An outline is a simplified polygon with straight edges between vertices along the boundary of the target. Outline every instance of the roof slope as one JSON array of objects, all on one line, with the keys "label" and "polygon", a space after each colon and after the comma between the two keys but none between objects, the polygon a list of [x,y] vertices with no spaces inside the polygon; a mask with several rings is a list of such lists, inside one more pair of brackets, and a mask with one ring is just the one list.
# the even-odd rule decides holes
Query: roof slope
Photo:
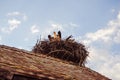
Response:
[{"label": "roof slope", "polygon": [[23,50],[12,47],[4,46],[5,45],[0,45],[0,76],[7,77],[5,78],[12,79],[13,75],[14,74],[18,74],[28,76],[30,76],[38,79],[42,79],[57,80],[55,79],[60,80],[111,80],[106,77],[90,69],[85,67],[81,67],[76,65],[74,65],[68,62],[66,62],[62,60],[48,56],[41,54],[30,53],[30,52]]}]

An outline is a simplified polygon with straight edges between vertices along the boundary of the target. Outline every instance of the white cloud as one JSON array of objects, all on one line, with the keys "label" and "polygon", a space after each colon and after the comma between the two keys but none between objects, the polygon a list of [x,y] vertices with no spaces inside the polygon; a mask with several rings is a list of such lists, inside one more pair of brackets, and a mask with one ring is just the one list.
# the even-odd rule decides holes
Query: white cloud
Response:
[{"label": "white cloud", "polygon": [[8,22],[8,27],[2,27],[1,30],[3,33],[10,33],[17,28],[18,28],[18,27],[21,23],[22,22],[16,19],[9,19]]},{"label": "white cloud", "polygon": [[51,26],[52,30],[57,30],[55,29],[59,30],[63,30],[63,26],[59,24],[56,24],[52,23]]},{"label": "white cloud", "polygon": [[17,11],[9,13],[6,15],[9,16],[16,17],[14,16],[22,17],[22,18],[24,21],[27,20],[27,16],[23,13],[21,13]]},{"label": "white cloud", "polygon": [[114,40],[115,42],[120,44],[120,30],[119,30],[114,38]]},{"label": "white cloud", "polygon": [[78,27],[78,25],[74,23],[72,23],[71,21],[70,26],[74,27]]},{"label": "white cloud", "polygon": [[39,30],[36,25],[33,25],[31,28],[31,32],[34,34],[39,32]]},{"label": "white cloud", "polygon": [[16,16],[21,15],[21,13],[16,11],[17,12],[12,12],[7,14],[7,16]]},{"label": "white cloud", "polygon": [[102,29],[97,30],[96,32],[88,33],[85,35],[85,40],[82,41],[86,42],[88,44],[89,44],[96,41],[103,41],[105,43],[116,43],[117,42],[118,44],[118,40],[120,36],[119,37],[120,25],[120,13],[119,13],[116,20],[113,20],[109,21],[109,22],[107,26],[108,27],[106,27]]},{"label": "white cloud", "polygon": [[107,28],[105,29],[101,29],[94,33],[90,33],[86,34],[86,37],[91,40],[91,42],[99,40],[102,40],[106,42],[110,40],[110,34],[111,36],[114,31],[114,28]]},{"label": "white cloud", "polygon": [[119,21],[120,19],[120,10],[118,15],[117,17]]},{"label": "white cloud", "polygon": [[5,26],[7,27],[4,27],[0,28],[0,30],[4,33],[10,33],[19,27],[19,26],[23,21],[27,20],[27,16],[23,13],[21,13],[17,11],[9,13],[7,13],[8,18],[8,22],[7,23],[9,24]]},{"label": "white cloud", "polygon": [[11,19],[9,20],[8,21],[9,26],[10,24],[9,30],[11,31],[17,28],[21,23],[22,22],[16,19]]},{"label": "white cloud", "polygon": [[120,72],[120,58],[119,60],[120,55],[118,54],[113,54],[107,50],[105,49],[100,49],[95,47],[91,47],[90,54],[90,56],[88,60],[88,65],[89,67],[93,67],[94,69],[95,70],[104,75],[114,80],[119,80],[120,78],[119,74]]},{"label": "white cloud", "polygon": [[[89,49],[90,53],[89,55],[90,57],[88,59],[88,64],[87,66],[91,67],[91,68],[100,73],[114,80],[120,80],[120,75],[119,77],[120,69],[120,54],[119,52],[115,53],[110,49],[114,47],[112,46],[116,44],[120,44],[120,11],[117,16],[117,19],[109,21],[109,24],[108,22],[107,27],[100,29],[95,32],[87,33],[83,39],[83,42],[88,44],[90,47],[90,51]],[[97,43],[99,45],[97,45],[93,43]],[[110,44],[111,44],[113,45],[109,45]]]}]

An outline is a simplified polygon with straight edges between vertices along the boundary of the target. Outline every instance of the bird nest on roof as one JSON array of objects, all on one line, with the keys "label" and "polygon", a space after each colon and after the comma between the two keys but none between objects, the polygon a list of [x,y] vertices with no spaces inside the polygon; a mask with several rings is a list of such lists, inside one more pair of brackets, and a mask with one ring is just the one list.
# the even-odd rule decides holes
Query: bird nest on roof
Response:
[{"label": "bird nest on roof", "polygon": [[72,36],[70,36],[65,39],[61,39],[61,32],[59,31],[57,36],[55,32],[54,33],[54,37],[51,37],[51,35],[48,35],[49,40],[43,40],[45,41],[37,40],[37,42],[34,47],[33,46],[32,52],[37,53],[44,54],[57,58],[68,61],[70,61],[81,66],[85,66],[86,59],[88,55],[88,52],[85,46],[85,45],[82,44],[77,42],[73,39],[72,38],[71,40]]}]

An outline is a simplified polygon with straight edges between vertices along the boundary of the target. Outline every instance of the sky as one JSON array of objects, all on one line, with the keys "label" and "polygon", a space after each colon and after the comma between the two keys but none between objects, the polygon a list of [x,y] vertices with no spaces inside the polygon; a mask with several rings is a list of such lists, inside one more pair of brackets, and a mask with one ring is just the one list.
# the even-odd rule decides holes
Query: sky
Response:
[{"label": "sky", "polygon": [[82,43],[85,44],[88,49],[89,53],[89,57],[88,57],[86,66],[114,80],[120,80],[120,75],[119,77],[120,69],[120,58],[119,60],[120,54],[120,48],[119,50],[120,44],[120,0],[1,0],[0,3],[0,44],[2,45],[6,45],[15,47],[28,50],[31,50],[32,48],[35,44],[37,40],[41,38],[42,40],[47,39],[47,35],[49,34],[53,35],[53,31],[58,31],[59,29],[62,33],[62,38],[64,38],[70,35],[73,35],[73,38],[77,41]]}]

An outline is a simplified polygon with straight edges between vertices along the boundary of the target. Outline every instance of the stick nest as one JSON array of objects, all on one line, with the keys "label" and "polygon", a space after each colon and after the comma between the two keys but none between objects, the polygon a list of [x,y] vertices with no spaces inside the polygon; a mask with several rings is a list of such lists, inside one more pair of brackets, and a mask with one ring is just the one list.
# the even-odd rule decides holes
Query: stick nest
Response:
[{"label": "stick nest", "polygon": [[41,54],[45,54],[50,56],[64,60],[72,62],[81,66],[85,66],[87,55],[88,57],[88,52],[85,46],[85,45],[82,44],[77,42],[73,39],[72,40],[70,35],[69,37],[63,40],[58,41],[54,41],[44,40],[45,41],[37,40],[37,41],[35,45],[32,50],[32,52]]}]

